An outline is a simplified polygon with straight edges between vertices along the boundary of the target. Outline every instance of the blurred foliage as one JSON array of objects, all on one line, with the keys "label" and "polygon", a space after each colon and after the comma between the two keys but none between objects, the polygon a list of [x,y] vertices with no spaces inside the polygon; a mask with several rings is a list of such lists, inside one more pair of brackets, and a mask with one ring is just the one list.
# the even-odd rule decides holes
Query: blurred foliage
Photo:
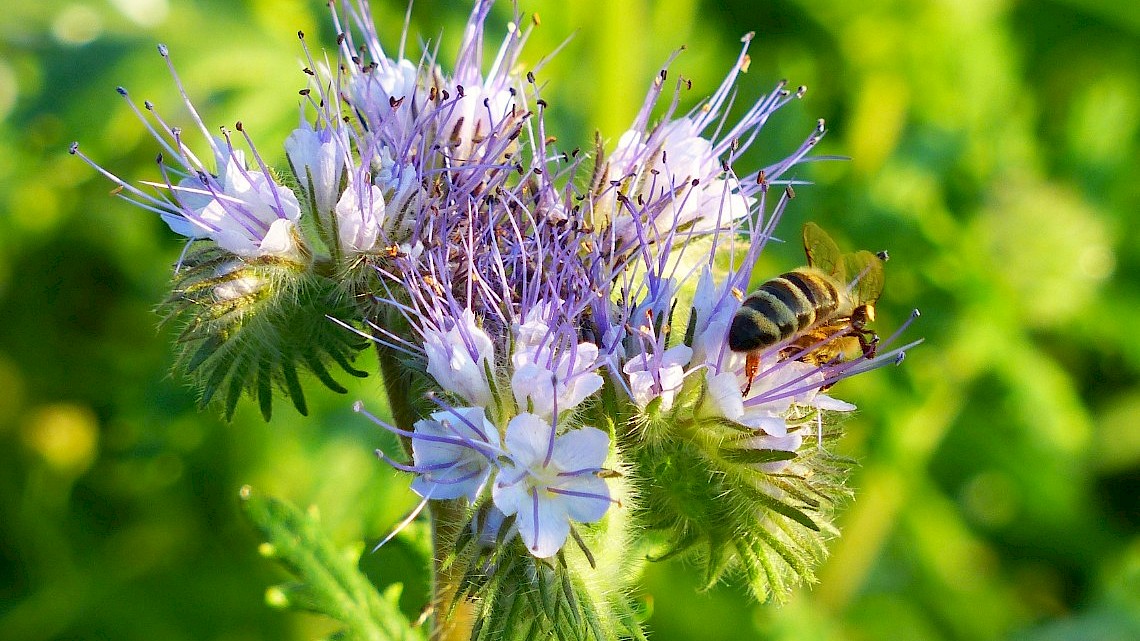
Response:
[{"label": "blurred foliage", "polygon": [[[689,46],[673,69],[694,81],[681,98],[690,106],[719,83],[745,30],[758,32],[740,104],[784,77],[811,87],[804,100],[778,115],[751,167],[790,149],[821,116],[830,124],[823,151],[854,160],[812,165],[782,231],[817,219],[845,246],[891,250],[879,327],[896,325],[916,306],[925,313],[913,333],[928,339],[902,367],[844,382],[835,392],[860,404],[843,451],[863,462],[853,481],[857,495],[817,585],[781,608],[752,605],[738,585],[693,595],[699,579],[682,562],[652,565],[643,597],[655,639],[893,639],[1058,641],[1140,639],[1140,217],[1140,5],[1109,0],[888,0],[526,1],[521,9],[542,15],[527,52],[532,65],[573,33],[573,39],[540,73],[561,140],[588,143],[595,125],[612,141],[623,131],[659,66],[677,46]],[[242,119],[269,157],[296,121],[302,77],[297,30],[330,44],[324,2],[298,0],[52,0],[6,6],[0,42],[0,640],[60,639],[311,639],[334,631],[326,620],[266,608],[264,589],[286,577],[257,555],[258,537],[239,515],[238,488],[245,482],[301,505],[316,505],[338,543],[377,542],[412,506],[406,482],[369,454],[397,444],[349,411],[353,398],[382,399],[376,379],[355,382],[347,398],[312,388],[308,420],[286,407],[268,425],[244,402],[231,425],[198,411],[186,383],[171,377],[171,332],[158,329],[152,309],[164,296],[181,245],[161,222],[108,197],[109,184],[65,151],[71,139],[122,176],[147,177],[156,149],[113,89],[121,83],[184,123],[177,94],[152,45],[165,41],[198,107],[215,126]],[[403,581],[402,609],[414,620],[427,595],[421,545],[399,538],[361,563],[380,588]],[[413,9],[409,51],[445,32],[444,51],[455,49],[467,6],[424,0]],[[374,1],[382,35],[398,43],[406,5]],[[794,242],[768,251],[758,272],[767,275],[801,262]]]}]

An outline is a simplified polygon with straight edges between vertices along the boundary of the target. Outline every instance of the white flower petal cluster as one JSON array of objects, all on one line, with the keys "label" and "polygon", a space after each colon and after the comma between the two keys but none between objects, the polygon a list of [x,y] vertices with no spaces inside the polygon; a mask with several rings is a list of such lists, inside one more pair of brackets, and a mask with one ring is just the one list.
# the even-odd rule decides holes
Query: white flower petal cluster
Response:
[{"label": "white flower petal cluster", "polygon": [[623,368],[624,373],[628,375],[632,398],[639,408],[645,409],[653,399],[661,398],[660,411],[667,411],[672,408],[676,393],[682,386],[686,373],[685,366],[691,361],[692,349],[683,345],[673,346],[659,355],[643,353],[628,359]]},{"label": "white flower petal cluster", "polygon": [[569,534],[572,521],[588,523],[600,520],[611,506],[609,487],[596,473],[601,470],[609,451],[610,440],[606,433],[594,428],[580,428],[553,438],[551,424],[537,415],[524,413],[513,418],[507,426],[505,441],[509,457],[493,486],[494,505],[506,515],[515,515],[518,531],[528,549],[538,558],[549,558],[562,548]]},{"label": "white flower petal cluster", "polygon": [[691,118],[684,117],[660,125],[649,134],[636,130],[629,130],[621,136],[615,150],[609,159],[611,177],[634,176],[635,191],[629,197],[646,201],[654,200],[661,203],[660,209],[647,212],[646,220],[637,222],[627,209],[620,209],[613,223],[617,237],[627,243],[640,238],[660,239],[667,237],[672,230],[683,230],[689,234],[705,233],[724,228],[748,215],[756,199],[743,195],[739,180],[731,175],[722,176],[721,162],[710,140],[700,135],[700,126]]},{"label": "white flower petal cluster", "polygon": [[386,204],[383,191],[380,187],[369,184],[360,185],[351,182],[340,197],[335,208],[339,246],[344,251],[351,253],[362,253],[372,251],[380,238],[386,215]]},{"label": "white flower petal cluster", "polygon": [[556,408],[559,413],[575,407],[602,387],[604,380],[595,371],[599,348],[591,342],[578,342],[572,337],[568,345],[564,339],[567,334],[559,331],[546,319],[555,309],[555,305],[544,305],[530,310],[522,324],[514,328],[514,341],[511,359],[514,370],[511,385],[518,406],[547,420],[553,420]]},{"label": "white flower petal cluster", "polygon": [[427,359],[427,371],[443,389],[455,394],[474,406],[491,407],[494,401],[487,374],[494,361],[494,342],[478,324],[472,310],[465,310],[447,331],[424,331],[424,348]]},{"label": "white flower petal cluster", "polygon": [[163,215],[173,230],[190,237],[209,237],[221,247],[241,257],[275,256],[299,261],[302,254],[296,225],[301,215],[299,203],[291,190],[279,184],[264,170],[246,168],[244,153],[230,147],[220,147],[217,156],[218,176],[188,178],[175,189],[184,210],[180,215]]}]

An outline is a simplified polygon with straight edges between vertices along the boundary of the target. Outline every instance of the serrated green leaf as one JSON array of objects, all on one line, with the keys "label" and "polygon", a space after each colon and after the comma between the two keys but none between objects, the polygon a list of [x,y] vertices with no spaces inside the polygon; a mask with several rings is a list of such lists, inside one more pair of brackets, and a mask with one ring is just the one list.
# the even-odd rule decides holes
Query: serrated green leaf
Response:
[{"label": "serrated green leaf", "polygon": [[242,496],[243,511],[273,549],[275,558],[297,578],[298,582],[279,588],[288,601],[289,606],[325,614],[345,624],[344,638],[356,641],[417,641],[422,639],[421,632],[410,624],[394,602],[377,591],[352,561],[334,547],[315,517],[277,499],[261,496],[244,487]]},{"label": "serrated green leaf", "polygon": [[818,532],[820,528],[806,513],[799,509],[772,496],[761,491],[757,491],[754,495],[754,499],[764,507],[787,517],[809,529]]}]

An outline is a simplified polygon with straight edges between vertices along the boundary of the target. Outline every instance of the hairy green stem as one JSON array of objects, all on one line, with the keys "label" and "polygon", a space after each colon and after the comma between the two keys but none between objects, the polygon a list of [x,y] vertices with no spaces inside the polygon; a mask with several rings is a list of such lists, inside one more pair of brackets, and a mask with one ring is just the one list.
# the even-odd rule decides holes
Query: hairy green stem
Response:
[{"label": "hairy green stem", "polygon": [[[458,587],[462,565],[453,563],[448,569],[443,566],[449,552],[454,549],[456,540],[466,520],[466,511],[462,502],[455,500],[443,501],[430,501],[428,511],[431,524],[432,548],[431,607],[431,641],[465,641],[470,638],[474,619],[473,604],[463,603],[451,610],[451,604]],[[378,344],[377,349],[381,374],[394,421],[400,429],[411,431],[419,415],[415,407],[412,372],[402,366],[397,353]],[[405,452],[411,452],[411,446],[409,439],[401,438]],[[444,618],[450,609],[451,617]]]}]

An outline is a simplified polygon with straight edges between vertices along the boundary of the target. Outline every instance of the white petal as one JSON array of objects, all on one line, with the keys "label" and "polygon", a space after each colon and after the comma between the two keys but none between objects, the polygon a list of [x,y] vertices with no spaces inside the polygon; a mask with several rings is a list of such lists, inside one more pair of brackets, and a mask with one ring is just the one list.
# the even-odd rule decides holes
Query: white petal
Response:
[{"label": "white petal", "polygon": [[[553,375],[550,371],[535,364],[527,362],[517,369],[512,377],[511,385],[515,399],[520,407],[548,419],[552,418],[554,395]],[[560,411],[565,407],[559,406]]]},{"label": "white petal", "polygon": [[291,258],[299,257],[300,251],[296,241],[295,226],[292,221],[282,218],[273,222],[258,248],[260,255],[270,255]]},{"label": "white petal", "polygon": [[535,500],[533,494],[519,508],[516,521],[520,535],[529,550],[537,558],[547,558],[552,556],[562,548],[569,534],[570,526],[564,505],[561,501],[537,499],[537,523],[535,519]]},{"label": "white petal", "polygon": [[810,404],[820,409],[834,411],[847,412],[856,410],[858,407],[852,404],[826,395],[821,393],[816,395]]},{"label": "white petal", "polygon": [[[707,413],[708,411],[733,421],[740,421],[744,415],[745,411],[737,377],[734,372],[727,371],[719,374],[706,374]],[[702,404],[703,409],[706,404]]]},{"label": "white petal", "polygon": [[530,500],[526,482],[520,481],[508,484],[503,484],[518,478],[523,472],[519,468],[512,465],[506,465],[500,471],[492,488],[492,496],[494,505],[507,516],[515,514],[525,504]]},{"label": "white petal", "polygon": [[559,393],[559,411],[575,407],[603,386],[604,380],[601,376],[594,372],[580,374],[571,379],[570,383],[564,386],[560,385],[561,389]]},{"label": "white petal", "polygon": [[163,221],[177,234],[190,238],[200,238],[208,236],[208,233],[198,225],[178,214],[163,211],[160,215]]},{"label": "white petal", "polygon": [[486,474],[460,483],[439,483],[424,475],[417,476],[409,487],[422,497],[434,499],[454,499],[466,496],[470,501],[476,499],[478,490],[486,478]]},{"label": "white petal", "polygon": [[[493,359],[493,345],[489,336],[475,325],[473,312],[466,310],[453,328],[445,333],[426,331],[424,346],[428,361],[427,370],[444,389],[461,396],[472,405],[487,406],[492,402],[490,388],[485,376],[484,363]],[[474,345],[475,353],[471,353],[468,348],[468,340]]]},{"label": "white petal", "polygon": [[678,345],[665,351],[662,355],[662,362],[664,366],[673,365],[684,365],[688,364],[692,356],[692,349],[684,345]]},{"label": "white petal", "polygon": [[570,519],[579,522],[590,523],[601,519],[612,505],[608,486],[603,479],[591,475],[577,478],[558,486],[562,489],[588,494],[593,496],[575,496],[559,495]]},{"label": "white petal", "polygon": [[371,184],[363,191],[358,190],[356,186],[350,185],[341,196],[335,207],[339,243],[342,249],[356,253],[367,252],[374,248],[380,235],[385,215],[385,201],[382,190]]},{"label": "white petal", "polygon": [[783,417],[752,412],[747,414],[740,422],[747,426],[762,430],[767,434],[773,436],[781,437],[787,434],[787,423]]},{"label": "white petal", "polygon": [[507,425],[505,440],[508,453],[515,462],[524,468],[531,468],[540,467],[546,456],[551,438],[551,424],[536,415],[528,413],[523,413],[512,418]]},{"label": "white petal", "polygon": [[609,452],[610,439],[607,433],[592,427],[585,427],[568,432],[560,436],[556,439],[552,458],[552,462],[560,471],[569,472],[585,469],[601,468]]}]

